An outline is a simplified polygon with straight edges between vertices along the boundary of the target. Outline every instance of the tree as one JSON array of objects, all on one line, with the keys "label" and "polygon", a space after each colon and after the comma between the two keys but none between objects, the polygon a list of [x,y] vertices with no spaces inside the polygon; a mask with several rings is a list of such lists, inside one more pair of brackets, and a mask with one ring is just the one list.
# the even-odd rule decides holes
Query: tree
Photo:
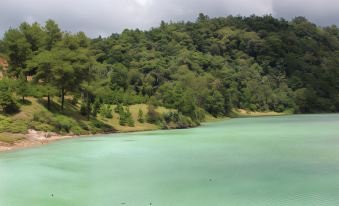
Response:
[{"label": "tree", "polygon": [[3,40],[9,59],[9,63],[10,67],[8,72],[12,75],[18,78],[20,74],[26,66],[26,61],[31,58],[32,53],[31,49],[31,45],[27,40],[24,34],[22,33],[17,29],[9,29],[4,35],[4,40]]},{"label": "tree", "polygon": [[159,123],[159,122],[161,118],[160,114],[156,111],[154,106],[152,105],[148,105],[147,120],[148,123],[154,124]]},{"label": "tree", "polygon": [[101,105],[100,110],[100,115],[106,118],[113,118],[111,106],[106,104],[102,104],[104,105]]},{"label": "tree", "polygon": [[134,121],[131,113],[129,109],[129,107],[127,107],[126,110],[125,114],[126,116],[127,123],[129,127],[134,127],[135,125],[134,126]]},{"label": "tree", "polygon": [[127,117],[126,113],[124,109],[123,109],[119,111],[119,123],[121,126],[125,126],[127,122]]},{"label": "tree", "polygon": [[22,98],[22,103],[25,103],[25,97],[29,96],[31,93],[31,91],[30,84],[28,83],[25,75],[21,74],[18,80],[17,81],[16,89],[15,90],[17,95],[21,96]]},{"label": "tree", "polygon": [[62,33],[60,29],[56,23],[52,20],[47,20],[45,26],[45,31],[47,35],[46,40],[45,46],[46,44],[46,50],[52,50],[52,49],[56,44],[57,42],[61,41],[62,37]]},{"label": "tree", "polygon": [[142,110],[140,109],[139,108],[138,115],[138,120],[140,123],[144,123],[144,115]]},{"label": "tree", "polygon": [[224,98],[220,92],[216,90],[212,90],[208,96],[206,98],[206,111],[207,111],[211,114],[216,117],[224,115],[225,111],[224,110]]},{"label": "tree", "polygon": [[50,109],[51,107],[51,98],[56,94],[55,87],[54,78],[55,78],[52,72],[54,67],[56,67],[58,63],[54,53],[50,51],[44,51],[38,54],[39,55],[34,56],[32,60],[28,62],[28,68],[34,69],[36,70],[36,74],[34,76],[34,81],[42,85],[38,91],[39,91],[39,95],[44,96],[46,96],[48,101],[47,107]]},{"label": "tree", "polygon": [[111,84],[112,89],[116,90],[120,88],[121,88],[124,90],[126,90],[127,86],[128,73],[128,69],[122,64],[118,63],[119,64],[115,64],[112,66],[112,70],[110,74]]},{"label": "tree", "polygon": [[9,78],[5,77],[4,78],[0,80],[0,112],[8,114],[9,113],[13,113],[18,111],[19,109],[19,105],[18,105],[16,100],[13,95],[13,91],[15,87],[15,84],[13,80]]},{"label": "tree", "polygon": [[30,44],[31,50],[33,53],[39,51],[37,50],[42,49],[45,43],[46,38],[46,34],[42,27],[37,23],[34,23],[31,25],[25,22],[20,25],[20,30],[25,37],[27,41]]},{"label": "tree", "polygon": [[15,99],[11,93],[10,91],[4,91],[0,90],[0,110],[5,113],[7,114],[17,112],[19,109],[19,107]]}]

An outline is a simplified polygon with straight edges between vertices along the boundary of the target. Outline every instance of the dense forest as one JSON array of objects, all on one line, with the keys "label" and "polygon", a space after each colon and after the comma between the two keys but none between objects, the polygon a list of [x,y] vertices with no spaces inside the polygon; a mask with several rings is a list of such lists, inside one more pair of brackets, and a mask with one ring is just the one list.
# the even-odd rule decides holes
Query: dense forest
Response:
[{"label": "dense forest", "polygon": [[[254,111],[268,111],[302,113],[339,112],[339,29],[335,26],[321,28],[301,16],[289,21],[268,16],[252,16],[248,17],[234,16],[213,18],[200,14],[195,22],[161,23],[159,27],[146,31],[125,29],[121,34],[113,34],[108,37],[89,38],[82,32],[74,34],[62,31],[54,20],[49,20],[44,25],[23,23],[17,28],[12,28],[6,31],[0,43],[0,56],[8,61],[9,67],[1,70],[4,76],[0,82],[0,112],[11,113],[20,109],[20,101],[24,102],[27,95],[46,100],[46,107],[50,108],[54,101],[60,102],[60,112],[64,109],[65,100],[80,105],[79,113],[89,118],[94,117],[100,112],[107,113],[111,109],[106,105],[131,105],[144,103],[149,105],[149,122],[157,122],[158,118],[169,119],[180,116],[188,118],[190,122],[198,123],[204,120],[205,113],[216,117],[227,116],[236,108]],[[169,114],[159,118],[152,108],[158,106],[175,109],[176,114]]]}]

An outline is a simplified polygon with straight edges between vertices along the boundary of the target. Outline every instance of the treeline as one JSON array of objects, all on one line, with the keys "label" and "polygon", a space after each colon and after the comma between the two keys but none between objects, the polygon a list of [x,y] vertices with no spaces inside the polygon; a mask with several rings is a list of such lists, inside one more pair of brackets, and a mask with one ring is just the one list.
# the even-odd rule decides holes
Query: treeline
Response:
[{"label": "treeline", "polygon": [[[81,114],[89,116],[96,115],[101,105],[120,104],[129,105],[142,103],[176,109],[180,114],[188,117],[195,122],[203,121],[206,111],[216,117],[228,115],[235,107],[255,111],[273,111],[282,112],[288,110],[298,113],[325,112],[339,112],[339,30],[336,26],[321,28],[301,16],[289,21],[268,16],[232,17],[211,18],[201,13],[195,22],[161,23],[160,27],[144,31],[127,29],[120,34],[113,34],[105,39],[101,37],[90,39],[82,32],[75,34],[62,31],[54,21],[50,20],[44,25],[23,23],[17,28],[8,30],[0,43],[0,53],[9,61],[9,68],[4,72],[6,77],[0,83],[0,104],[10,103],[13,96],[34,96],[47,99],[49,108],[53,97],[60,98],[60,111],[64,108],[65,96],[71,96],[75,102],[81,102]],[[10,86],[10,79],[15,79],[17,86]]]}]

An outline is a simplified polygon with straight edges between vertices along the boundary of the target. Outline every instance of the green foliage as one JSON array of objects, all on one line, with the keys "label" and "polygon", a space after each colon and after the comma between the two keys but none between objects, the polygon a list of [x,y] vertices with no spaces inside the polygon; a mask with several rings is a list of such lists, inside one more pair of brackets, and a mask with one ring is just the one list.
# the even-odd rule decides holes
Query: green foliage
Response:
[{"label": "green foliage", "polygon": [[84,116],[87,116],[88,114],[88,108],[86,104],[82,103],[80,107],[80,114]]},{"label": "green foliage", "polygon": [[90,126],[91,124],[91,132],[94,133],[103,133],[112,132],[114,131],[112,127],[100,121],[95,119],[91,119]]},{"label": "green foliage", "polygon": [[103,104],[102,106],[101,104],[100,111],[100,115],[106,118],[113,118],[112,110],[111,105]]},{"label": "green foliage", "polygon": [[44,123],[42,123],[37,121],[33,121],[29,123],[29,127],[32,129],[34,129],[38,131],[51,132],[55,131],[55,128],[51,125]]},{"label": "green foliage", "polygon": [[[119,114],[120,125],[135,125],[128,111],[122,106],[144,103],[150,104],[146,115],[139,111],[138,122],[146,121],[155,124],[177,124],[183,127],[195,125],[204,120],[206,112],[216,117],[227,115],[234,109],[240,108],[255,111],[274,111],[278,112],[293,111],[301,113],[320,112],[339,112],[339,106],[339,32],[337,27],[320,28],[303,17],[298,17],[289,22],[283,19],[277,19],[271,16],[229,17],[211,18],[201,13],[195,22],[161,23],[160,27],[148,31],[130,30],[104,38],[89,39],[83,32],[74,34],[63,32],[53,20],[48,20],[45,25],[23,23],[16,29],[8,29],[0,43],[0,50],[9,62],[9,67],[6,76],[11,77],[0,80],[0,111],[5,112],[13,112],[18,110],[15,97],[35,96],[41,99],[47,99],[49,110],[53,104],[53,97],[60,97],[60,110],[64,109],[68,96],[74,96],[71,107],[81,103],[80,113],[90,119],[95,118],[98,112],[107,118],[111,116],[107,105],[117,105],[114,111]],[[79,133],[85,127],[60,117],[53,117],[50,123],[41,123],[56,126],[55,122],[59,122],[57,131]],[[162,116],[156,112],[154,106],[163,106],[174,109],[179,112]],[[103,131],[99,122],[94,122],[87,130]],[[33,77],[33,81],[25,81],[27,76]]]},{"label": "green foliage", "polygon": [[[102,107],[99,99],[96,99],[93,104],[92,107],[92,114],[95,118],[96,117],[98,112],[102,113],[101,112]],[[110,107],[105,109],[107,110],[103,112],[106,114],[104,115],[102,116],[105,116],[107,118],[112,118],[111,110]]]},{"label": "green foliage", "polygon": [[33,121],[30,123],[30,127],[37,130],[42,131],[51,131],[61,133],[70,133],[78,135],[88,133],[86,132],[87,128],[78,122],[69,117],[62,115],[53,115],[52,113],[46,112],[38,112],[40,113],[35,113],[33,117]]},{"label": "green foliage", "polygon": [[53,120],[53,124],[56,130],[57,131],[63,133],[68,133],[72,130],[70,129],[76,125],[76,123],[75,121],[70,119],[66,117],[61,115],[57,115]]},{"label": "green foliage", "polygon": [[122,105],[123,104],[119,104],[115,107],[114,111],[119,114],[123,112],[124,110],[124,109]]},{"label": "green foliage", "polygon": [[138,120],[140,123],[144,123],[145,119],[144,121],[144,114],[142,110],[140,109],[139,108],[138,115]]},{"label": "green foliage", "polygon": [[129,107],[127,107],[125,113],[127,124],[129,127],[134,127],[135,125],[134,126],[134,121],[131,113],[129,109]]},{"label": "green foliage", "polygon": [[117,64],[112,65],[112,70],[110,74],[111,83],[111,87],[113,90],[117,90],[121,88],[125,90],[127,87],[128,86],[127,81],[127,76],[128,70],[124,65],[120,63],[115,63]]},{"label": "green foliage", "polygon": [[163,113],[162,116],[165,122],[164,127],[167,128],[167,125],[175,124],[175,128],[186,128],[193,127],[198,125],[199,124],[195,122],[189,117],[185,116],[180,113],[176,112],[166,112],[168,113]]},{"label": "green foliage", "polygon": [[0,91],[0,112],[2,112],[7,114],[14,113],[19,111],[19,106],[16,100],[13,96],[9,91]]},{"label": "green foliage", "polygon": [[117,110],[119,114],[119,123],[121,126],[125,126],[128,120],[127,114],[126,113],[124,109],[121,105],[119,106],[118,104],[117,108],[118,108]]},{"label": "green foliage", "polygon": [[25,76],[22,74],[21,74],[19,79],[16,84],[16,89],[15,87],[16,94],[22,97],[22,101],[24,104],[25,100],[25,96],[26,97],[32,94],[31,86],[27,81]]},{"label": "green foliage", "polygon": [[161,115],[154,109],[156,109],[154,105],[148,105],[147,118],[147,122],[152,124],[156,124],[160,123],[162,119],[161,120]]},{"label": "green foliage", "polygon": [[6,132],[13,133],[20,133],[24,134],[27,133],[28,127],[28,122],[23,120],[11,120],[11,119],[0,115],[0,133]]}]

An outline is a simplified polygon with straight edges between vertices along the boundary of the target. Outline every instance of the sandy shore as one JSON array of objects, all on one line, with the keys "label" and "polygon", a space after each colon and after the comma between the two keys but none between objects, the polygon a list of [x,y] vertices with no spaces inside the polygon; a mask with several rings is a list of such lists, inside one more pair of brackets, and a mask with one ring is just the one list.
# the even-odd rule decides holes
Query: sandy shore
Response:
[{"label": "sandy shore", "polygon": [[55,133],[51,133],[41,132],[33,130],[28,130],[28,132],[25,136],[25,139],[19,140],[15,142],[12,143],[0,142],[0,152],[3,151],[8,151],[16,149],[32,147],[38,146],[50,143],[58,140],[72,138],[78,137],[80,136],[75,136],[69,135],[63,136]]}]

